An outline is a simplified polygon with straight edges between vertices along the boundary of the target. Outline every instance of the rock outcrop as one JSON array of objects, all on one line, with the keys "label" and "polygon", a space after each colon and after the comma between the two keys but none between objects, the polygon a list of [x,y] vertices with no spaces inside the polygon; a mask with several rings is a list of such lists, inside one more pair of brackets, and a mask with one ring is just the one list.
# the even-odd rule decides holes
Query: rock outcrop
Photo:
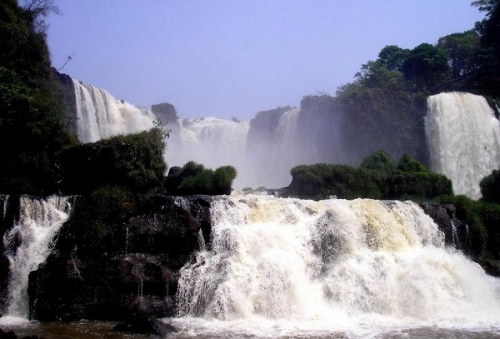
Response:
[{"label": "rock outcrop", "polygon": [[[210,235],[210,197],[195,196],[187,198],[143,195],[137,200],[133,213],[120,222],[103,225],[99,236],[94,233],[84,232],[75,228],[70,221],[63,226],[53,252],[45,263],[38,270],[31,273],[29,289],[31,318],[45,321],[54,320],[74,320],[85,319],[121,320],[139,316],[144,317],[163,317],[175,315],[175,297],[179,270],[203,241],[208,243]],[[77,199],[75,209],[79,208]],[[94,243],[89,246],[89,241]]]}]

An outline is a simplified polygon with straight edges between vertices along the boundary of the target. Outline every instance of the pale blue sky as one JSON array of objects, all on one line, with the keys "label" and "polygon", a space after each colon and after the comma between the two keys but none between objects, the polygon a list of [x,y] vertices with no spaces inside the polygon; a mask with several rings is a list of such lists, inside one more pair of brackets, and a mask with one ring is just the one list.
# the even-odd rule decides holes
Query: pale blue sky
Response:
[{"label": "pale blue sky", "polygon": [[149,107],[154,103],[169,102],[175,105],[181,117],[211,116],[249,120],[259,111],[287,105],[298,106],[302,97],[309,94],[326,93],[333,95],[339,86],[351,81],[363,62],[376,59],[381,48],[391,44],[410,49],[423,42],[436,43],[439,37],[473,28],[474,23],[485,16],[471,5],[471,0],[208,0],[54,0],[62,14],[48,17],[48,39],[54,67],[61,68],[69,54],[74,56],[61,71],[74,78],[107,90],[118,99],[123,99],[135,105]]}]

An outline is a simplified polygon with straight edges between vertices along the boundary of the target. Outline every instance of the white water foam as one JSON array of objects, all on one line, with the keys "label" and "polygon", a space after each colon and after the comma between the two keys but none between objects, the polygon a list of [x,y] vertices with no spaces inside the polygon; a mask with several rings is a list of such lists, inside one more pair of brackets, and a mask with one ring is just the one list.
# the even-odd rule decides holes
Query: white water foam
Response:
[{"label": "white water foam", "polygon": [[166,320],[181,329],[179,336],[192,334],[209,337],[247,336],[252,337],[327,337],[332,334],[342,334],[352,338],[365,337],[400,329],[436,327],[495,331],[499,330],[500,308],[499,280],[485,274],[481,268],[453,249],[444,247],[443,234],[419,206],[411,202],[385,202],[366,199],[312,201],[248,195],[217,198],[212,205],[213,224],[211,250],[199,252],[194,260],[182,269],[177,296],[179,317]]},{"label": "white water foam", "polygon": [[39,199],[27,196],[20,196],[20,216],[13,228],[6,233],[3,240],[11,266],[8,293],[7,317],[2,317],[2,323],[9,322],[17,322],[21,319],[27,320],[29,315],[28,292],[28,277],[30,272],[36,270],[40,264],[44,262],[52,250],[53,240],[62,225],[68,218],[71,207],[69,201],[70,197],[55,196]]},{"label": "white water foam", "polygon": [[426,131],[431,159],[431,167],[433,171],[446,175],[452,181],[455,194],[462,194],[474,199],[479,199],[481,195],[479,183],[485,176],[490,175],[492,170],[500,168],[500,123],[484,97],[467,93],[453,92],[435,95],[428,98],[428,111],[425,121]]}]

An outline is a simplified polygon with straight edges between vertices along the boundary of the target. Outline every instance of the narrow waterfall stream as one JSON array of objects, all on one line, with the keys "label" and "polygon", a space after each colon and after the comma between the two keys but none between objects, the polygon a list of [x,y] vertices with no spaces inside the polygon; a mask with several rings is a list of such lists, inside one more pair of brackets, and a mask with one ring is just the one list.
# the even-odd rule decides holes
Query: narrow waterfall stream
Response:
[{"label": "narrow waterfall stream", "polygon": [[44,262],[50,253],[52,248],[54,238],[62,225],[67,219],[71,210],[70,197],[52,196],[42,199],[26,196],[20,196],[20,216],[12,229],[5,234],[3,240],[11,266],[8,294],[8,303],[6,315],[0,319],[7,322],[9,317],[19,318],[21,321],[29,319],[28,284],[28,277],[30,272],[36,270],[40,264]]}]

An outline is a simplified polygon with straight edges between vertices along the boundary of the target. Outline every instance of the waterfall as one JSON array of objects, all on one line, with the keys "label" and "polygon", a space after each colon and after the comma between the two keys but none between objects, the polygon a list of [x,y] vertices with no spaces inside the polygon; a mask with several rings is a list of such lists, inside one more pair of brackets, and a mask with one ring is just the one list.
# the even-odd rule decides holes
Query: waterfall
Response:
[{"label": "waterfall", "polygon": [[91,85],[82,83],[73,79],[73,83],[75,91],[76,103],[77,135],[81,142],[95,142],[99,140],[120,134],[129,134],[151,129],[154,125],[155,117],[153,113],[147,109],[134,106],[122,100],[116,100],[110,93],[105,90],[97,88]]},{"label": "waterfall", "polygon": [[485,274],[481,268],[453,248],[445,248],[443,234],[429,216],[414,202],[334,199],[319,201],[277,198],[269,196],[246,195],[214,198],[211,208],[213,226],[210,250],[197,252],[195,259],[182,268],[177,295],[179,317],[172,322],[181,328],[198,328],[194,331],[213,331],[217,328],[253,328],[279,331],[279,336],[286,337],[286,331],[296,334],[314,328],[314,331],[351,331],[355,328],[363,328],[373,335],[378,326],[426,326],[441,324],[460,326],[467,324],[498,324],[500,317],[500,285],[498,280]]},{"label": "waterfall", "polygon": [[2,219],[5,220],[7,212],[8,205],[9,195],[0,195],[0,200],[2,200],[2,204],[3,208]]},{"label": "waterfall", "polygon": [[488,104],[484,97],[466,93],[452,92],[454,93],[443,93],[428,97],[428,112],[425,120],[426,132],[431,159],[431,170],[445,175],[452,181],[455,194],[465,195],[473,199],[477,199],[481,197],[479,182],[493,170],[500,168],[500,123],[495,117],[495,113]]},{"label": "waterfall", "polygon": [[3,240],[11,266],[8,293],[7,315],[27,319],[29,310],[28,297],[28,277],[30,272],[36,270],[40,264],[44,262],[52,250],[53,240],[62,225],[68,218],[71,208],[69,197],[53,196],[41,199],[25,196],[20,196],[20,216],[11,230],[5,233]]},{"label": "waterfall", "polygon": [[[238,172],[237,181],[244,178],[247,165],[245,156],[246,138],[249,128],[249,122],[238,122],[230,120],[211,117],[200,118],[179,119],[180,130],[178,132],[181,138],[173,138],[173,145],[167,149],[167,163],[171,166],[182,166],[187,162],[191,160],[204,165],[205,167],[214,169],[221,166],[230,165],[234,166]],[[180,145],[175,143],[176,139],[181,141]]]},{"label": "waterfall", "polygon": [[298,150],[298,146],[300,142],[297,138],[298,121],[300,113],[300,109],[291,109],[283,114],[280,118],[275,132],[273,144],[270,147],[270,162],[265,165],[270,167],[272,171],[271,173],[267,173],[267,178],[262,178],[267,187],[284,187],[291,183],[291,179],[290,170],[295,166],[301,164],[301,156],[302,156]]}]

